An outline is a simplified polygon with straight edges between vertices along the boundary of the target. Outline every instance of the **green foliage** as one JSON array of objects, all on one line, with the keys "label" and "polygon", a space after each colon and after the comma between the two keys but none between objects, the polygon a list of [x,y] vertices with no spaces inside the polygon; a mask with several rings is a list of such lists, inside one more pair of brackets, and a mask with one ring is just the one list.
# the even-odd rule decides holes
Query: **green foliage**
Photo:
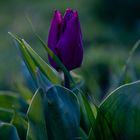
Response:
[{"label": "green foliage", "polygon": [[13,125],[6,123],[1,122],[0,125],[0,138],[3,140],[20,140],[16,129]]},{"label": "green foliage", "polygon": [[80,117],[79,106],[78,101],[75,95],[70,91],[62,87],[56,86],[52,86],[45,94],[41,89],[36,92],[32,100],[27,114],[29,122],[27,135],[27,139],[32,140],[36,140],[40,139],[43,140],[47,140],[48,138],[54,140],[68,139],[72,139],[77,136],[78,136]]},{"label": "green foliage", "polygon": [[0,120],[6,122],[10,122],[13,116],[13,110],[12,109],[0,108]]},{"label": "green foliage", "polygon": [[96,115],[95,117],[95,112],[97,108],[94,106],[95,107],[95,111],[93,111],[91,106],[90,104],[85,97],[86,96],[82,93],[83,92],[79,90],[77,91],[76,92],[76,93],[80,103],[81,115],[81,121],[80,119],[81,126],[87,135],[89,134],[90,130],[93,132],[93,128],[95,121]]},{"label": "green foliage", "polygon": [[12,123],[16,128],[18,133],[21,140],[25,140],[26,138],[27,129],[28,125],[26,118],[26,117],[27,116],[23,115],[18,114],[15,110],[13,117],[11,121],[11,125]]},{"label": "green foliage", "polygon": [[15,109],[24,113],[27,111],[27,107],[28,107],[27,103],[16,93],[11,92],[7,91],[0,91],[0,107],[6,109]]},{"label": "green foliage", "polygon": [[140,127],[140,104],[139,106],[140,100],[140,83],[139,81],[134,83],[124,85],[117,89],[107,96],[101,104],[99,108],[97,119],[98,120],[96,125],[99,127],[99,130],[97,134],[103,132],[102,135],[97,135],[97,138],[106,140],[109,139],[128,140],[139,139],[140,137],[140,131],[139,133]]},{"label": "green foliage", "polygon": [[80,119],[80,115],[79,104],[76,96],[69,90],[59,86],[54,86],[48,90],[46,94],[46,98],[48,103],[48,111],[46,115],[47,122],[49,130],[51,130],[51,138],[55,140],[67,139],[73,139],[78,136],[79,127]]},{"label": "green foliage", "polygon": [[[30,47],[28,43],[12,34],[11,34],[18,43],[18,47],[23,58],[31,75],[36,83],[37,91],[33,94],[24,86],[17,85],[18,91],[20,92],[19,94],[14,92],[6,91],[0,91],[0,138],[3,140],[61,140],[71,140],[75,139],[86,140],[123,140],[140,139],[140,132],[139,134],[140,127],[140,107],[139,103],[140,95],[140,81],[135,82],[130,84],[125,84],[115,90],[109,94],[102,102],[98,104],[91,98],[82,90],[83,84],[83,79],[79,76],[74,73],[69,73],[65,67],[55,55],[52,51],[49,50],[47,46],[41,38],[37,36],[42,45],[47,48],[46,51],[51,55],[54,60],[60,67],[62,71],[66,74],[69,79],[70,83],[70,87],[68,90],[64,85],[65,79],[46,62]],[[138,44],[134,46],[126,64],[125,68],[121,76],[121,83],[119,80],[118,84],[123,83],[122,80],[126,78],[127,67],[134,52],[140,43],[138,41]]]},{"label": "green foliage", "polygon": [[[86,58],[84,62],[84,64],[80,71],[84,78],[83,78],[85,81],[85,87],[84,85],[85,90],[89,95],[94,97],[96,100],[100,102],[106,95],[118,87],[124,84],[132,82],[139,80],[140,76],[138,75],[140,74],[138,68],[139,70],[139,60],[137,56],[139,56],[138,53],[140,43],[139,39],[130,50],[130,52],[126,53],[125,53],[122,51],[116,51],[114,54],[114,49],[110,49],[108,53],[108,51],[104,51],[104,53],[101,48],[96,49],[90,48],[89,51],[87,51],[85,56]],[[118,56],[119,54],[119,58]],[[94,55],[94,59],[93,57]]]},{"label": "green foliage", "polygon": [[[54,69],[42,60],[42,58],[35,53],[31,48],[24,40],[17,37],[11,33],[9,33],[19,44],[18,46],[25,62],[26,63],[29,70],[32,75],[33,75],[34,79],[36,79],[36,71],[37,67],[41,68],[41,70],[46,76],[49,80],[55,84],[61,83],[60,82],[59,77]],[[47,69],[47,73],[46,71]]]},{"label": "green foliage", "polygon": [[29,123],[28,125],[27,140],[46,140],[48,139],[46,126],[45,121],[44,107],[45,108],[43,105],[44,104],[43,101],[43,92],[40,88],[39,91],[38,89],[34,95],[28,110],[27,114]]}]

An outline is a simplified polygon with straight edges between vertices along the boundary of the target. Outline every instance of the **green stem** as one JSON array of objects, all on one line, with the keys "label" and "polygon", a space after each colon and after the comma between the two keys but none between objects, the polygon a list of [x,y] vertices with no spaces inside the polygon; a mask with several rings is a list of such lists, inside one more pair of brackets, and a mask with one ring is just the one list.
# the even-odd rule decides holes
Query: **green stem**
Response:
[{"label": "green stem", "polygon": [[70,82],[69,78],[65,73],[64,76],[64,86],[69,89],[70,89]]}]

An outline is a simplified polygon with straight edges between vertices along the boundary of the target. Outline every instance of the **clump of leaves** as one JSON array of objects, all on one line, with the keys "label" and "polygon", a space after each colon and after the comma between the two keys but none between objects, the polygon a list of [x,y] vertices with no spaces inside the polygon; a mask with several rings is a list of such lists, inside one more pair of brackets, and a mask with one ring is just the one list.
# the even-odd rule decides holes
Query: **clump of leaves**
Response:
[{"label": "clump of leaves", "polygon": [[[47,52],[57,64],[61,69],[64,74],[68,77],[70,81],[70,85],[69,89],[64,86],[64,77],[62,76],[36,53],[30,46],[26,41],[10,33],[16,42],[16,44],[32,78],[36,92],[33,94],[26,88],[22,86],[19,89],[19,93],[16,93],[8,91],[0,91],[0,138],[4,140],[49,140],[69,140],[73,139],[90,140],[106,140],[110,139],[114,140],[135,139],[140,139],[140,104],[140,80],[133,83],[123,85],[116,89],[112,92],[97,106],[82,90],[82,78],[75,74],[69,73],[65,67],[61,62],[57,56],[49,49],[44,41],[37,35],[36,35],[39,40]],[[120,85],[120,82],[124,79],[123,74],[118,85]],[[127,70],[127,66],[126,66],[123,73]]]}]

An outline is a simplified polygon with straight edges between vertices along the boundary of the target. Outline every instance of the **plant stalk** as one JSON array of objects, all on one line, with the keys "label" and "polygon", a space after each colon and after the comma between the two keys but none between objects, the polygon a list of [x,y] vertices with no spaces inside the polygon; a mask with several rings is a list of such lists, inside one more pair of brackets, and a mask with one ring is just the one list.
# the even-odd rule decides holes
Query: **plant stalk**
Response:
[{"label": "plant stalk", "polygon": [[70,82],[69,78],[65,73],[64,76],[64,86],[69,89],[70,89]]}]

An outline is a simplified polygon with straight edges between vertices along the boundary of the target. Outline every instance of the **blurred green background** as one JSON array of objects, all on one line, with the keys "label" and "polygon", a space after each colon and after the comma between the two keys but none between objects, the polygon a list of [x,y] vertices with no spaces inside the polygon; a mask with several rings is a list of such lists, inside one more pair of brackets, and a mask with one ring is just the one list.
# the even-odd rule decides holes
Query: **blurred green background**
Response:
[{"label": "blurred green background", "polygon": [[[85,90],[86,90],[88,94],[94,94],[97,99],[103,98],[104,94],[107,93],[111,86],[117,81],[120,74],[128,56],[130,50],[134,44],[140,37],[140,1],[138,0],[82,0],[39,0],[1,0],[0,3],[0,89],[14,89],[17,82],[23,82],[23,77],[21,65],[21,59],[17,49],[12,41],[11,37],[8,35],[8,31],[16,33],[23,38],[28,41],[33,48],[40,53],[43,58],[46,58],[47,56],[37,40],[32,33],[31,28],[26,18],[28,16],[32,21],[36,30],[41,36],[44,40],[48,41],[47,40],[48,31],[52,16],[55,9],[59,9],[63,14],[66,8],[72,8],[78,10],[82,28],[84,45],[85,53],[84,60],[82,68],[78,70],[82,75],[85,79],[86,86]],[[139,51],[137,51],[133,59],[133,62],[129,71],[127,81],[133,81],[139,79],[140,62]]]}]

